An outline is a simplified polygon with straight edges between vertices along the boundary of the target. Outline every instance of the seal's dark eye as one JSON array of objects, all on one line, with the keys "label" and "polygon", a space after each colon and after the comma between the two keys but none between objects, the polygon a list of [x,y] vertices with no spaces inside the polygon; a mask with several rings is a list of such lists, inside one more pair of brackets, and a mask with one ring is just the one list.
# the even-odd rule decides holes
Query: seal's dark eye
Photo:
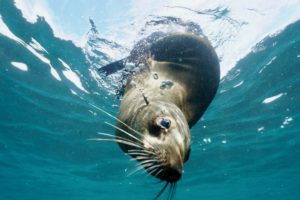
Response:
[{"label": "seal's dark eye", "polygon": [[157,126],[158,125],[162,128],[168,129],[170,127],[171,121],[169,119],[163,118],[158,118],[157,122]]}]

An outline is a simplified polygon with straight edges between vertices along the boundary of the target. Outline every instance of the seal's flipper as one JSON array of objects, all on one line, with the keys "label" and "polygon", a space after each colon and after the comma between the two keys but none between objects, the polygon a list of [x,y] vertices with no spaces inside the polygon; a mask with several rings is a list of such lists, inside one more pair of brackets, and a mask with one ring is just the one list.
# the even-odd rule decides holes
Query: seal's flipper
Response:
[{"label": "seal's flipper", "polygon": [[123,69],[126,65],[127,60],[126,58],[121,60],[120,60],[109,64],[102,67],[98,69],[100,73],[104,73],[105,75],[109,75],[114,73],[118,71]]}]

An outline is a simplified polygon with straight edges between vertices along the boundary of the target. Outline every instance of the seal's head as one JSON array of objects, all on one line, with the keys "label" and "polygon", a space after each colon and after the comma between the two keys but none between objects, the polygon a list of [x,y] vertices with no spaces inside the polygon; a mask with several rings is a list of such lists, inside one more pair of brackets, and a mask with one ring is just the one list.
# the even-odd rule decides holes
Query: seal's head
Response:
[{"label": "seal's head", "polygon": [[[135,117],[130,118],[128,122],[135,131],[130,130],[122,124],[117,125],[122,129],[131,134],[127,134],[119,130],[117,133],[118,137],[121,137],[131,141],[129,144],[123,143],[119,143],[122,149],[137,160],[145,169],[148,173],[164,181],[171,182],[175,182],[180,179],[183,171],[183,163],[188,160],[190,152],[190,146],[191,142],[189,126],[181,110],[175,105],[170,103],[159,101],[151,101],[149,104],[142,107],[133,115]],[[135,145],[132,145],[132,141]]]}]

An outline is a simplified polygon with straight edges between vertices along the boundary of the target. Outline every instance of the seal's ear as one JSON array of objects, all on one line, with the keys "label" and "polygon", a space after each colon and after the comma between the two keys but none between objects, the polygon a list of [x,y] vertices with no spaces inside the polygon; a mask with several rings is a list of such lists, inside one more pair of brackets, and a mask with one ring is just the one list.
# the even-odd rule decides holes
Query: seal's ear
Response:
[{"label": "seal's ear", "polygon": [[100,68],[97,70],[101,73],[104,73],[105,75],[109,75],[114,73],[118,71],[123,69],[125,67],[127,60],[127,58],[111,63]]}]

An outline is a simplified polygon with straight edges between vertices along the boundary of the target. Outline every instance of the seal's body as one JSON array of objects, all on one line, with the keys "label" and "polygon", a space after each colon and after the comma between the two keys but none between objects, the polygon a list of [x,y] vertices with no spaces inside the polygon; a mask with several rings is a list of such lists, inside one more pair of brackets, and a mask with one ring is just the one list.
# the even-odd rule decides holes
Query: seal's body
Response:
[{"label": "seal's body", "polygon": [[128,153],[139,161],[148,172],[154,176],[168,182],[176,182],[181,176],[184,162],[188,159],[190,150],[191,139],[190,134],[190,129],[200,118],[214,97],[219,84],[220,72],[218,59],[215,52],[207,40],[201,38],[190,34],[175,34],[164,37],[152,44],[150,48],[150,54],[145,63],[143,69],[131,77],[125,87],[124,94],[120,108],[118,119],[124,123],[116,124],[119,128],[116,133],[117,137],[125,139],[131,142],[129,146],[125,142],[119,143],[122,150]]}]

